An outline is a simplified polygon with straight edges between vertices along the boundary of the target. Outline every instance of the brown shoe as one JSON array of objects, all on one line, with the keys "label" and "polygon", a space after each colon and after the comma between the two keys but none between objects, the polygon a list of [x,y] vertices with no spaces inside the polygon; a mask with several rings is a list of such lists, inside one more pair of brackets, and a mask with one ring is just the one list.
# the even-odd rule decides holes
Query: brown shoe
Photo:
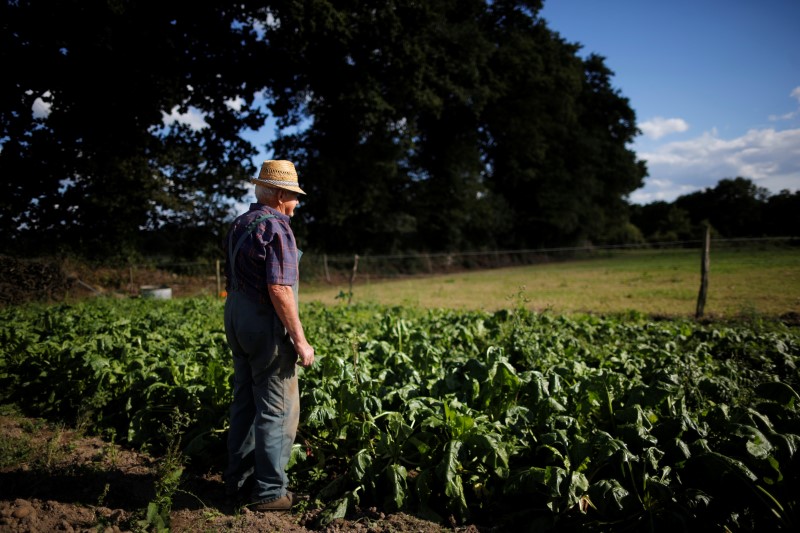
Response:
[{"label": "brown shoe", "polygon": [[287,492],[287,494],[277,499],[253,503],[247,506],[250,510],[258,512],[283,511],[283,512],[288,511],[296,504],[297,500],[292,492]]}]

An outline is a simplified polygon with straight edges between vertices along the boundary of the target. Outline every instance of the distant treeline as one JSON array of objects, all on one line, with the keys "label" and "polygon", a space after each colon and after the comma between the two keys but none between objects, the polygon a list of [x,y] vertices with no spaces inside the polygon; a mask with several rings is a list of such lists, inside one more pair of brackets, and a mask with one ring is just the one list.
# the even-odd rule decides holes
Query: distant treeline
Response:
[{"label": "distant treeline", "polygon": [[757,186],[749,179],[738,177],[734,179],[723,179],[714,187],[678,197],[674,202],[657,201],[646,205],[631,205],[631,233],[626,237],[632,241],[667,242],[698,239],[702,236],[706,225],[710,225],[713,233],[718,236],[728,238],[763,237],[800,237],[800,191],[783,190],[776,194],[770,194],[768,190]]}]

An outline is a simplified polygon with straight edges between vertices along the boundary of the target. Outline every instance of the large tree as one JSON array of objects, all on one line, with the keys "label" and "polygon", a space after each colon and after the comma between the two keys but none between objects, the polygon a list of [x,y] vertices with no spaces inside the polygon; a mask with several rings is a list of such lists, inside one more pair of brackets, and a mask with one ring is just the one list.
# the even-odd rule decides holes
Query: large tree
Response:
[{"label": "large tree", "polygon": [[[540,0],[301,0],[218,2],[156,2],[144,0],[67,0],[40,11],[32,0],[22,0],[2,6],[4,77],[0,85],[0,170],[4,179],[0,226],[5,247],[33,242],[46,251],[65,246],[93,255],[118,254],[144,246],[142,235],[159,235],[162,242],[183,243],[187,252],[216,232],[228,216],[228,204],[242,194],[254,149],[240,135],[245,128],[261,128],[266,118],[253,99],[260,91],[280,129],[271,147],[277,157],[295,160],[309,195],[295,225],[307,245],[318,250],[371,252],[536,246],[607,237],[624,222],[624,197],[640,185],[645,169],[626,147],[636,133],[635,118],[627,102],[611,85],[611,74],[600,57],[579,58],[579,45],[563,41],[539,16]],[[170,112],[195,110],[209,124],[201,129],[162,121]],[[45,103],[49,114],[34,113]]]},{"label": "large tree", "polygon": [[291,125],[310,117],[311,127],[277,140],[276,150],[302,162],[312,193],[308,201],[308,224],[312,245],[329,250],[387,251],[399,248],[441,249],[533,246],[603,238],[625,224],[625,196],[641,185],[646,170],[627,146],[638,132],[629,102],[611,86],[612,74],[600,57],[578,58],[579,45],[565,42],[537,16],[542,2],[517,0],[426,2],[394,0],[388,2],[320,1],[275,3],[272,12],[275,23],[267,32],[271,52],[286,58],[287,70],[275,70],[269,84],[278,96],[273,109]]},{"label": "large tree", "polygon": [[309,233],[314,247],[337,251],[383,251],[414,248],[448,248],[470,245],[461,236],[471,219],[469,207],[479,193],[480,160],[477,150],[478,124],[474,107],[480,104],[482,87],[480,77],[489,44],[483,37],[478,23],[486,4],[480,0],[439,2],[394,1],[384,2],[276,2],[272,12],[274,23],[267,33],[270,52],[283,59],[286,68],[265,73],[276,97],[272,109],[289,126],[311,118],[311,127],[280,138],[274,143],[275,151],[300,162],[310,192],[307,204]]},{"label": "large tree", "polygon": [[[262,66],[263,47],[258,45],[258,34],[247,23],[246,3],[71,0],[47,3],[23,0],[1,4],[3,75],[0,85],[1,192],[0,227],[4,248],[51,252],[66,248],[93,256],[128,254],[142,244],[142,236],[148,233],[214,227],[227,217],[227,201],[240,196],[253,148],[238,135],[244,127],[259,128],[265,118],[251,106],[256,87],[250,86],[250,72]],[[182,113],[193,109],[208,125],[197,130],[179,122],[167,127],[162,119],[174,109]]]}]

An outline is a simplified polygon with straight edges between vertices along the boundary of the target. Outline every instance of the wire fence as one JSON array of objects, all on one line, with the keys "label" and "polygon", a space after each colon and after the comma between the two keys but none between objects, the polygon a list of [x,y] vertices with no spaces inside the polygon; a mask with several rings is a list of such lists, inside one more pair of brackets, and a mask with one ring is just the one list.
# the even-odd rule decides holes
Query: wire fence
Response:
[{"label": "wire fence", "polygon": [[[123,266],[99,266],[54,259],[29,260],[0,255],[0,306],[32,300],[58,300],[71,296],[106,294],[142,296],[145,289],[170,288],[173,296],[220,295],[224,290],[224,262],[217,259],[202,261],[178,261],[156,258]],[[301,273],[302,283],[334,284],[338,285],[392,279],[558,262],[603,258],[633,254],[696,253],[699,262],[703,240],[688,240],[641,244],[558,247],[509,250],[434,252],[412,252],[400,254],[332,254],[310,252],[303,255]],[[712,239],[710,245],[712,258],[715,251],[726,249],[770,249],[800,246],[800,238],[763,238]]]},{"label": "wire fence", "polygon": [[[301,265],[301,275],[304,282],[333,283],[351,282],[355,279],[362,280],[378,280],[450,273],[463,271],[493,269],[574,260],[582,260],[634,253],[663,253],[681,251],[700,253],[704,240],[699,239],[639,244],[595,245],[509,250],[460,251],[446,252],[411,252],[399,254],[329,254],[316,252],[304,253]],[[136,274],[155,270],[167,272],[180,278],[192,277],[207,280],[210,292],[224,287],[224,262],[219,260],[188,262],[163,261],[130,265],[131,285],[135,282]],[[800,245],[800,239],[787,237],[770,237],[766,238],[749,238],[711,239],[711,249],[788,247]]]},{"label": "wire fence", "polygon": [[[162,258],[120,266],[92,265],[56,259],[22,259],[0,255],[0,306],[32,300],[60,300],[71,296],[96,295],[143,296],[145,289],[169,288],[173,296],[219,295],[225,290],[224,261],[215,258],[205,261],[178,261]],[[417,252],[398,254],[328,254],[311,252],[303,254],[301,269],[302,283],[355,284],[377,280],[444,274],[473,270],[482,270],[565,261],[615,257],[630,254],[666,254],[681,251],[700,254],[704,240],[690,240],[640,244],[559,247],[518,250],[491,250],[429,253]],[[800,238],[766,238],[711,239],[711,251],[729,248],[756,248],[795,247],[800,245]]]},{"label": "wire fence", "polygon": [[[608,257],[632,252],[653,253],[700,250],[705,242],[701,239],[695,240],[660,242],[656,243],[561,247],[509,250],[442,252],[433,253],[419,252],[399,254],[330,255],[324,254],[304,254],[301,270],[304,278],[314,281],[336,282],[356,276],[368,279],[387,279],[485,269],[502,268],[574,260]],[[800,244],[800,240],[787,237],[774,238],[711,239],[711,248],[760,247],[791,246]]]}]

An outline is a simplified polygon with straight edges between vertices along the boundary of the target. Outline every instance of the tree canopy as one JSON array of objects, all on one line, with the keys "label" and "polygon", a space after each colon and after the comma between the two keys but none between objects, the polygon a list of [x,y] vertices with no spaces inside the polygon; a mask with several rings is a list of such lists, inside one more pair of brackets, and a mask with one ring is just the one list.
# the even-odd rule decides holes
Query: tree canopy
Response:
[{"label": "tree canopy", "polygon": [[[46,10],[37,2],[22,0],[2,4],[0,12],[3,28],[2,58],[5,71],[1,87],[0,123],[2,188],[0,222],[5,247],[46,252],[67,249],[94,256],[129,253],[142,243],[141,232],[212,229],[228,216],[225,202],[242,195],[254,148],[238,135],[246,127],[259,127],[265,116],[250,105],[259,87],[253,85],[251,72],[261,64],[262,47],[253,28],[237,22],[247,18],[242,6],[187,2],[67,0],[48,4]],[[202,113],[208,126],[196,130],[180,123],[164,126],[163,113],[193,108]]]},{"label": "tree canopy", "polygon": [[[0,7],[6,75],[0,85],[0,169],[3,189],[0,225],[4,247],[34,253],[70,250],[93,257],[168,249],[182,256],[203,253],[215,247],[254,169],[249,161],[256,150],[241,134],[261,127],[270,113],[278,123],[271,147],[276,157],[294,160],[308,195],[294,225],[308,248],[327,252],[480,249],[611,240],[627,225],[627,195],[640,186],[647,170],[628,147],[638,132],[630,104],[612,84],[613,75],[600,56],[579,57],[580,44],[566,42],[539,17],[542,2],[513,0],[395,0],[383,1],[327,0],[208,2],[129,0],[63,1],[43,10],[30,0],[19,0]],[[201,128],[164,120],[170,113],[192,111],[205,120]]]}]

